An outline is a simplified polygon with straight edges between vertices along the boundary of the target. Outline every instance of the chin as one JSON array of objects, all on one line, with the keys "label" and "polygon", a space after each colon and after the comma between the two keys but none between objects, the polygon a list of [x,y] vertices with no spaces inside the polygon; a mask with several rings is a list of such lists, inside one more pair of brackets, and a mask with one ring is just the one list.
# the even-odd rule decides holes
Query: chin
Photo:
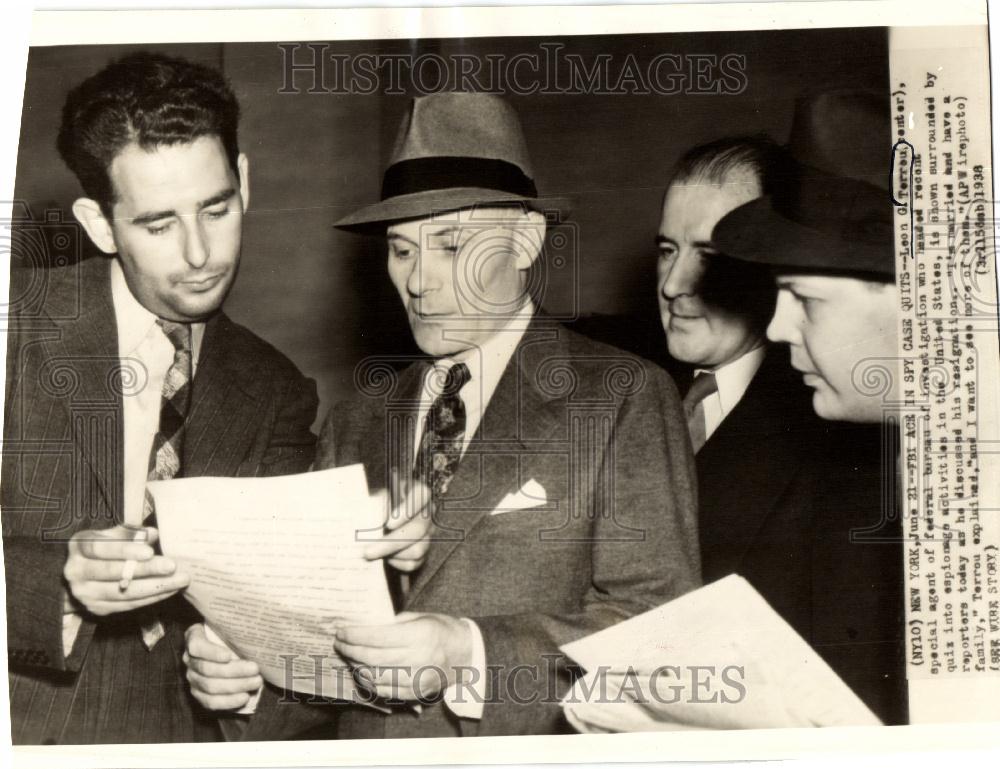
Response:
[{"label": "chin", "polygon": [[697,366],[702,364],[703,360],[702,354],[696,349],[692,349],[691,345],[684,344],[683,341],[679,341],[676,333],[672,332],[673,336],[668,335],[667,340],[667,346],[670,356],[679,362],[686,363]]}]

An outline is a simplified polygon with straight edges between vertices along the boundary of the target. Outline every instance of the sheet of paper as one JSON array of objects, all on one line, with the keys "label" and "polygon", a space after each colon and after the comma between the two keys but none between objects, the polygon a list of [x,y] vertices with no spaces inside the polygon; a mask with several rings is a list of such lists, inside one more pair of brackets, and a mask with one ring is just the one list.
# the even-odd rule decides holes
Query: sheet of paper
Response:
[{"label": "sheet of paper", "polygon": [[361,553],[367,544],[381,537],[384,499],[369,496],[362,466],[354,466],[291,476],[242,479],[201,477],[149,483],[154,500],[162,550],[192,576],[186,595],[218,635],[243,658],[257,661],[266,680],[277,686],[336,699],[353,699],[355,690],[348,666],[333,650],[335,628],[347,624],[379,624],[392,622],[394,615],[382,560],[366,561]]},{"label": "sheet of paper", "polygon": [[563,651],[587,671],[562,702],[569,721],[583,731],[636,731],[685,728],[745,728],[852,725],[878,725],[880,721],[859,698],[747,581],[734,574],[657,608],[562,647]]}]

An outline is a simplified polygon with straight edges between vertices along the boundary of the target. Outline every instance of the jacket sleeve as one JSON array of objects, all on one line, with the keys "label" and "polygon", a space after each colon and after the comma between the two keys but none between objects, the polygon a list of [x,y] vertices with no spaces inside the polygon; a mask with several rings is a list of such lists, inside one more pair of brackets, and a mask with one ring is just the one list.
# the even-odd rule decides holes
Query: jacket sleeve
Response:
[{"label": "jacket sleeve", "polygon": [[[39,536],[26,534],[19,527],[17,507],[31,493],[24,488],[25,455],[18,450],[18,444],[23,438],[19,425],[19,391],[22,385],[21,374],[22,337],[17,313],[12,313],[6,338],[7,344],[4,416],[4,449],[2,459],[3,517],[3,542],[6,600],[8,659],[11,669],[28,667],[61,671],[78,671],[94,628],[93,623],[85,620],[77,632],[72,654],[67,659],[63,647],[63,608],[64,582],[62,573],[68,551],[64,542],[42,540]],[[46,458],[48,468],[54,459]]]},{"label": "jacket sleeve", "polygon": [[260,474],[271,476],[300,473],[309,470],[314,458],[316,447],[316,435],[310,430],[317,414],[318,401],[315,381],[303,375],[291,366],[292,370],[279,389],[277,395],[276,415],[261,465]]},{"label": "jacket sleeve", "polygon": [[592,486],[592,576],[581,611],[571,615],[523,614],[472,618],[483,632],[487,663],[486,702],[480,722],[461,720],[463,735],[527,734],[550,730],[552,722],[560,717],[559,700],[567,692],[577,670],[559,650],[559,646],[667,602],[701,584],[696,515],[696,486],[693,458],[677,392],[668,377],[651,371],[648,386],[623,402]]}]

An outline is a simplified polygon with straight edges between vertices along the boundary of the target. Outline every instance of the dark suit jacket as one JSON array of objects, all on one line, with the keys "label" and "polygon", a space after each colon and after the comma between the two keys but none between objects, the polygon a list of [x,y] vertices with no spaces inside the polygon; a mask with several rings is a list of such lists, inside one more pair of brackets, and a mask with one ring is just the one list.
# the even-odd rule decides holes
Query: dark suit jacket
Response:
[{"label": "dark suit jacket", "polygon": [[[696,457],[699,485],[699,519],[703,576],[706,584],[734,572],[741,574],[816,649],[855,692],[887,723],[903,723],[906,719],[903,624],[902,558],[898,520],[882,521],[883,497],[882,441],[879,427],[825,421],[814,415],[812,394],[789,364],[787,347],[773,346],[736,408],[727,416]],[[888,487],[894,483],[894,467],[888,467]]]},{"label": "dark suit jacket", "polygon": [[[431,548],[406,597],[405,610],[473,618],[483,633],[489,675],[482,721],[459,720],[439,701],[418,715],[407,709],[388,716],[346,704],[326,711],[339,714],[338,738],[414,737],[550,733],[566,729],[557,700],[571,684],[571,668],[558,646],[665,602],[697,586],[698,565],[693,467],[686,427],[674,385],[664,373],[639,358],[575,334],[559,324],[535,318],[510,361],[435,516]],[[392,381],[359,375],[356,381],[375,383],[368,394],[333,408],[321,433],[318,468],[364,462],[370,486],[385,489],[391,468],[409,474],[423,366],[416,363]],[[547,491],[545,506],[491,516],[506,494],[515,493],[533,478]]]},{"label": "dark suit jacket", "polygon": [[[67,267],[33,273],[23,282],[9,335],[2,477],[2,516],[6,582],[12,739],[15,744],[60,743],[192,741],[217,737],[215,722],[197,714],[185,681],[183,630],[197,617],[180,595],[156,605],[168,633],[150,652],[142,645],[135,612],[99,618],[86,616],[69,659],[64,658],[62,646],[62,571],[67,553],[66,543],[76,530],[110,527],[122,521],[122,384],[115,321],[106,259],[100,258]],[[315,436],[309,431],[318,407],[314,384],[274,348],[220,313],[207,322],[193,388],[181,471],[186,475],[247,476],[291,473],[307,470],[315,451]]]}]

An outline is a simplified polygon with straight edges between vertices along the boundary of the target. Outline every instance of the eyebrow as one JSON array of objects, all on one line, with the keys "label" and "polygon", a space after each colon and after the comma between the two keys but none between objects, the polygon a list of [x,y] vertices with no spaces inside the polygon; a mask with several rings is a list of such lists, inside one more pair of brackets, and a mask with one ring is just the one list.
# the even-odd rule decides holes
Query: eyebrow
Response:
[{"label": "eyebrow", "polygon": [[[176,216],[177,212],[171,209],[162,211],[148,212],[139,215],[130,220],[133,224],[142,226],[160,220]],[[198,203],[197,207],[199,211],[229,200],[236,194],[236,188],[230,187]]]}]

